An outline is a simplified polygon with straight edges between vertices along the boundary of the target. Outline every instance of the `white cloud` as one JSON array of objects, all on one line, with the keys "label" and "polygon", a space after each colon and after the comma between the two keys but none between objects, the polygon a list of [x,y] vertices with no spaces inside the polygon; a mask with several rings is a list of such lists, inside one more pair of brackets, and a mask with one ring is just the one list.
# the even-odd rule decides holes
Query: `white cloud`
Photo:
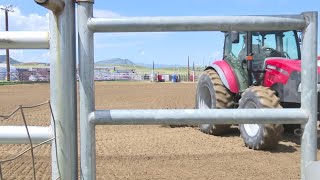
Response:
[{"label": "white cloud", "polygon": [[95,17],[99,17],[110,18],[121,17],[121,15],[112,11],[106,10],[94,9],[93,12],[93,16]]},{"label": "white cloud", "polygon": [[[16,7],[12,9],[15,11],[13,12],[9,12],[9,30],[16,31],[22,31],[20,30],[29,31],[48,31],[49,27],[49,14],[41,15],[35,13],[29,14],[26,15],[21,12],[20,8]],[[4,30],[4,21],[0,21],[1,29],[2,30]],[[4,13],[0,13],[0,18],[4,20]]]},{"label": "white cloud", "polygon": [[139,55],[144,56],[145,55],[145,51],[144,50],[140,50],[139,53]]},{"label": "white cloud", "polygon": [[[44,14],[34,13],[28,14],[24,13],[19,7],[13,7],[14,12],[9,12],[9,31],[49,31],[49,13]],[[36,51],[28,52],[31,50],[10,50],[10,57],[24,62],[31,62],[35,61],[40,62],[49,62],[49,51],[42,53],[40,51]],[[95,16],[102,17],[120,17],[120,15],[112,11],[95,9],[94,12]],[[99,46],[103,47],[116,47],[129,46],[137,44],[137,42],[131,42],[123,44],[124,43],[112,44],[103,44]],[[0,31],[5,31],[4,13],[0,10]],[[0,50],[0,54],[5,54],[5,50]],[[1,4],[0,7],[4,7]]]},{"label": "white cloud", "polygon": [[[48,31],[49,29],[49,13],[44,14],[46,15],[41,15],[36,13],[28,14],[24,14],[19,7],[15,7],[13,8],[14,12],[9,12],[9,30],[14,31],[22,31],[20,30],[27,31]],[[97,17],[107,17],[112,18],[117,17],[121,17],[121,15],[112,11],[106,10],[94,9],[94,16]],[[0,21],[0,30],[4,30],[5,21]],[[0,19],[4,19],[4,13],[0,13]]]},{"label": "white cloud", "polygon": [[[144,44],[144,40],[152,38],[163,38],[167,37],[171,33],[165,32],[161,32],[157,33],[111,33],[95,34],[95,47],[99,49],[111,48],[130,47],[138,46]],[[24,13],[22,8],[15,7],[13,12],[9,12],[9,31],[49,31],[49,13],[44,14],[36,13]],[[31,50],[11,50],[10,56],[15,59],[25,62],[30,61],[49,62],[49,51],[44,52],[36,51],[28,52]],[[94,9],[94,17],[114,18],[121,17],[125,17],[117,13],[109,10]],[[4,13],[0,13],[0,31],[4,31]],[[5,54],[5,50],[0,50],[0,54]],[[143,56],[145,52],[141,51],[139,55]]]}]

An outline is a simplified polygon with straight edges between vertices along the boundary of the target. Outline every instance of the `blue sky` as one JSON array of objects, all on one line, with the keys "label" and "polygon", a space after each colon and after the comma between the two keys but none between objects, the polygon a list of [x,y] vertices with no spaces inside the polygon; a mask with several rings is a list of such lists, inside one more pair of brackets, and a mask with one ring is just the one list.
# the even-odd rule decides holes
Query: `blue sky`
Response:
[{"label": "blue sky", "polygon": [[[118,33],[110,34],[99,33],[95,34],[95,61],[118,57],[121,58],[127,58],[138,63],[145,63],[150,64],[154,61],[160,64],[186,64],[188,55],[191,61],[198,65],[202,65],[207,64],[215,59],[221,59],[222,55],[223,39],[223,34],[219,32],[183,32],[181,33]],[[226,1],[208,0],[106,0],[95,0],[94,9],[95,16],[101,17],[140,16],[194,16],[227,15],[258,15],[281,14],[298,14],[304,11],[320,11],[320,0],[314,0],[303,1],[281,0],[230,0]],[[14,4],[15,12],[10,14],[10,24],[9,28],[12,30],[48,30],[48,19],[47,10],[35,4],[33,0],[1,0],[0,5]],[[11,56],[16,59],[25,62],[49,62],[49,54],[47,50],[11,50]],[[3,12],[0,12],[0,30],[4,31],[4,19]],[[0,51],[0,54],[4,54],[4,51]]]}]

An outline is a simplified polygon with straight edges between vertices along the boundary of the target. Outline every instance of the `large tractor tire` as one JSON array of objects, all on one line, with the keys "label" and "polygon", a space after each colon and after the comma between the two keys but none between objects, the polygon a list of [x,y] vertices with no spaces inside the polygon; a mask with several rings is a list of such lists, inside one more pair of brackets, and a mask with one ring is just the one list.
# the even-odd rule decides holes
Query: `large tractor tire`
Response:
[{"label": "large tractor tire", "polygon": [[[283,131],[283,126],[280,124],[240,124],[239,127],[241,135],[244,141],[245,145],[251,149],[259,150],[264,149],[271,149],[278,145],[279,140],[281,140]],[[275,94],[275,92],[266,87],[258,86],[254,86],[245,90],[239,102],[239,108],[248,108],[252,109],[257,108],[282,108],[279,102],[279,98]]]},{"label": "large tractor tire", "polygon": [[[219,109],[232,108],[234,103],[232,94],[229,91],[223,84],[219,76],[216,71],[212,69],[208,69],[202,74],[198,82],[196,94],[196,109]],[[230,125],[222,125],[206,124],[199,125],[200,132],[201,131],[207,134],[214,135],[221,135],[226,133],[230,129]]]}]

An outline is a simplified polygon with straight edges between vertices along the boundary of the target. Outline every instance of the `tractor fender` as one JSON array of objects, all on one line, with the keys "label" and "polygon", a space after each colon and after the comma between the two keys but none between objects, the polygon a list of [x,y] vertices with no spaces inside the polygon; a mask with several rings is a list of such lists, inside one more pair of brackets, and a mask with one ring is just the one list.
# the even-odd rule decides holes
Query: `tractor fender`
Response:
[{"label": "tractor fender", "polygon": [[217,60],[219,61],[214,61],[211,66],[209,66],[205,69],[214,69],[218,74],[221,80],[225,87],[231,91],[233,93],[237,93],[239,92],[239,88],[237,80],[235,75],[232,69],[229,64],[225,61],[221,60]]}]

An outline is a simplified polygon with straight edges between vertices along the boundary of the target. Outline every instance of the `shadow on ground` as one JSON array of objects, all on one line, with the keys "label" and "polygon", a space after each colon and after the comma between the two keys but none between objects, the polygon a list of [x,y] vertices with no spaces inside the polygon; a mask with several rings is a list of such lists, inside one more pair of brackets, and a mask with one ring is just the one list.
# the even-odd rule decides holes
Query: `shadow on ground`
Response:
[{"label": "shadow on ground", "polygon": [[[294,143],[299,146],[301,145],[301,138],[302,137],[291,134],[284,134],[283,139],[282,141],[286,142],[290,142]],[[317,142],[317,147],[320,151],[320,139],[318,135]],[[318,134],[320,134],[320,130],[318,130]]]},{"label": "shadow on ground", "polygon": [[[275,149],[263,150],[264,151],[268,151],[272,153],[293,153],[297,151],[300,147],[301,143],[301,137],[293,134],[293,133],[285,132],[287,133],[284,133],[281,141]],[[236,126],[232,126],[226,133],[221,136],[226,137],[240,137],[240,133],[238,127]],[[166,125],[168,126],[161,126],[164,127],[175,128],[188,127],[192,127],[183,125],[179,126],[172,126]],[[317,147],[320,151],[320,139],[319,135],[318,135],[317,142]],[[198,130],[198,127],[194,126],[191,126],[196,130]],[[319,134],[320,134],[320,130],[318,130],[318,134]]]}]

